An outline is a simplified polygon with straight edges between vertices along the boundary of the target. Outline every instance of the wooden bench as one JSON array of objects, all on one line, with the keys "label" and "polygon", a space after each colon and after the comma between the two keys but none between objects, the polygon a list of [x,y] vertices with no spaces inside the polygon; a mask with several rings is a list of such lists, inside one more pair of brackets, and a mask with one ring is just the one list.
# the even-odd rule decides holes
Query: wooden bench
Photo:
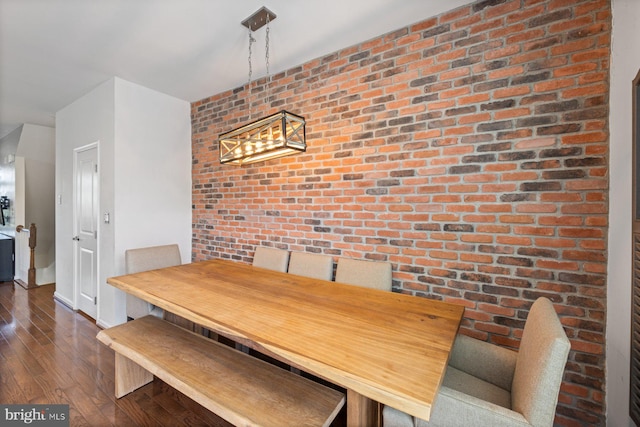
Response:
[{"label": "wooden bench", "polygon": [[329,426],[346,401],[343,394],[194,333],[152,316],[147,316],[99,332],[96,338],[115,351],[115,395],[119,398],[152,381],[154,375],[234,425],[283,427],[288,426]]}]

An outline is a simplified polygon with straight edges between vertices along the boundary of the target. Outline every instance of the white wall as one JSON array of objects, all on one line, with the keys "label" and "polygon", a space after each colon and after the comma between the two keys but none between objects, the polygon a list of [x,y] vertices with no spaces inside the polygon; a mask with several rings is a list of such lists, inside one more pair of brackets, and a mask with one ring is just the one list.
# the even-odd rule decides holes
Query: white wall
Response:
[{"label": "white wall", "polygon": [[613,0],[613,33],[610,106],[610,213],[607,304],[607,351],[606,366],[607,374],[606,385],[607,425],[611,427],[634,426],[629,416],[629,394],[631,275],[631,234],[632,138],[632,82],[640,68],[640,34],[637,29],[640,18],[640,0]]},{"label": "white wall", "polygon": [[[54,282],[53,273],[47,275],[42,272],[53,272],[55,268],[54,182],[55,168],[55,130],[51,127],[28,124],[24,124],[0,140],[0,195],[9,197],[10,208],[4,211],[6,222],[4,226],[0,224],[0,233],[16,236],[15,227],[20,224],[28,228],[31,223],[38,224],[38,234],[36,250],[36,278],[38,285]],[[16,253],[16,267],[15,278],[27,281],[27,270],[19,268],[23,259],[20,254]],[[27,258],[26,263],[28,270],[30,250],[26,247]],[[8,160],[10,154],[14,161]],[[21,250],[17,244],[16,251]]]},{"label": "white wall", "polygon": [[117,227],[115,246],[116,274],[124,274],[124,251],[131,248],[172,243],[179,243],[183,262],[191,262],[192,212],[191,161],[191,120],[189,103],[117,78],[116,92],[115,202],[118,216],[113,218]]},{"label": "white wall", "polygon": [[25,123],[22,127],[22,131],[15,155],[39,161],[45,163],[54,163],[55,159],[55,129],[51,127]]},{"label": "white wall", "polygon": [[[17,156],[14,163],[15,177],[15,193],[16,197],[12,204],[13,206],[12,213],[13,211],[13,216],[12,221],[17,225],[21,224],[24,225],[29,226],[25,220],[25,196],[24,198],[26,181],[25,174],[25,158]],[[14,235],[17,235],[14,229]]]},{"label": "white wall", "polygon": [[5,226],[0,223],[0,233],[6,234],[11,236],[15,235],[16,219],[16,199],[15,194],[16,186],[15,163],[7,163],[7,155],[15,155],[22,131],[23,126],[20,126],[11,133],[0,139],[0,196],[7,196],[11,202],[10,209],[4,211],[4,214],[8,216]]},{"label": "white wall", "polygon": [[29,227],[31,223],[35,223],[37,227],[37,236],[35,252],[35,268],[42,268],[49,267],[55,260],[55,164],[28,158],[24,158],[25,162],[24,175],[25,183],[24,187],[25,217],[24,223],[25,227]]},{"label": "white wall", "polygon": [[[73,292],[72,198],[73,168],[73,149],[99,140],[100,213],[98,236],[99,251],[97,324],[104,327],[109,327],[126,321],[124,294],[106,283],[106,278],[124,273],[124,249],[160,244],[179,243],[184,262],[190,261],[191,241],[191,140],[189,103],[117,78],[113,78],[59,112],[56,117],[56,159],[59,166],[56,171],[56,194],[62,196],[62,204],[56,206],[56,226],[58,267],[56,296],[76,308]],[[104,220],[104,214],[109,214],[109,223]]]},{"label": "white wall", "polygon": [[[50,127],[28,124],[24,124],[16,154],[16,203],[22,200],[22,214],[18,214],[18,206],[16,206],[16,222],[28,228],[31,223],[37,224],[36,268],[43,268],[50,267],[55,260],[55,157],[55,129]],[[23,159],[23,169],[18,174],[18,165],[19,159]]]},{"label": "white wall", "polygon": [[[110,224],[103,223],[103,227],[112,227],[114,231],[109,253],[104,255],[109,258],[101,280],[124,273],[124,250],[132,248],[173,243],[179,243],[184,263],[190,261],[191,251],[191,151],[190,104],[186,102],[120,79],[115,79],[115,123],[113,208],[104,207],[101,213],[110,215]],[[125,322],[126,316],[124,294],[107,284],[104,289],[103,304],[111,304],[109,310],[99,317],[100,323],[107,326]]]},{"label": "white wall", "polygon": [[[111,79],[56,113],[56,182],[55,186],[56,202],[56,248],[57,260],[55,297],[71,307],[76,308],[73,271],[74,245],[72,240],[74,228],[73,223],[73,149],[99,141],[101,197],[99,203],[103,209],[113,209],[113,154],[113,149],[115,128],[114,111],[114,96],[115,80]],[[104,231],[110,231],[99,229],[99,251],[104,255],[113,249],[108,246],[111,239]],[[99,270],[104,262],[99,260]],[[98,306],[98,316],[100,316],[100,306]]]}]

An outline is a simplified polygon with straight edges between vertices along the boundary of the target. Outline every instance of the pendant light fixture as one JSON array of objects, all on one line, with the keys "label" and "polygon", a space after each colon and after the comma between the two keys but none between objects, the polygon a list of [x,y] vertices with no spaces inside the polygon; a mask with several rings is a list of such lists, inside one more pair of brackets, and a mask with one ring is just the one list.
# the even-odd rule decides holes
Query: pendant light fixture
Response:
[{"label": "pendant light fixture", "polygon": [[[249,123],[231,131],[218,135],[220,162],[224,164],[244,165],[277,158],[306,151],[305,118],[283,110],[282,111]],[[269,70],[269,23],[277,16],[265,7],[263,7],[241,23],[249,29],[249,89],[251,84],[252,68],[251,61],[252,43],[256,40],[252,37],[252,32],[266,25],[266,37],[265,58],[268,78],[265,85],[269,86],[270,81]],[[269,99],[268,90],[266,99],[267,103]]]}]

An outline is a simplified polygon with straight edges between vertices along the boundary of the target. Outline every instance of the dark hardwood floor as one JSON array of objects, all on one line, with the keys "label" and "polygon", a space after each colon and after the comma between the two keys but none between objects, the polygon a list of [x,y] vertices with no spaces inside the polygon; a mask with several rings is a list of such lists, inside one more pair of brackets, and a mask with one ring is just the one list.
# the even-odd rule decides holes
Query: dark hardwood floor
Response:
[{"label": "dark hardwood floor", "polygon": [[94,322],[53,299],[54,284],[27,290],[10,282],[0,283],[0,404],[70,404],[70,426],[230,426],[227,422],[157,379],[151,383],[120,399],[114,398],[114,352],[94,339],[99,329]]}]

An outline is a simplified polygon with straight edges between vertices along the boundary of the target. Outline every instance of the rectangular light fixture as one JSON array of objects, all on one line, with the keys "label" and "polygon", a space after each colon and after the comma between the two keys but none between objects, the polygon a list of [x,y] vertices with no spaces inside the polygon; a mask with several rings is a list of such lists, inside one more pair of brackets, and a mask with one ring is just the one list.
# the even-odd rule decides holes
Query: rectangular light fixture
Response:
[{"label": "rectangular light fixture", "polygon": [[283,110],[277,113],[245,125],[231,131],[219,135],[219,150],[220,162],[234,164],[239,166],[286,156],[292,154],[306,151],[305,121],[302,117]]}]

